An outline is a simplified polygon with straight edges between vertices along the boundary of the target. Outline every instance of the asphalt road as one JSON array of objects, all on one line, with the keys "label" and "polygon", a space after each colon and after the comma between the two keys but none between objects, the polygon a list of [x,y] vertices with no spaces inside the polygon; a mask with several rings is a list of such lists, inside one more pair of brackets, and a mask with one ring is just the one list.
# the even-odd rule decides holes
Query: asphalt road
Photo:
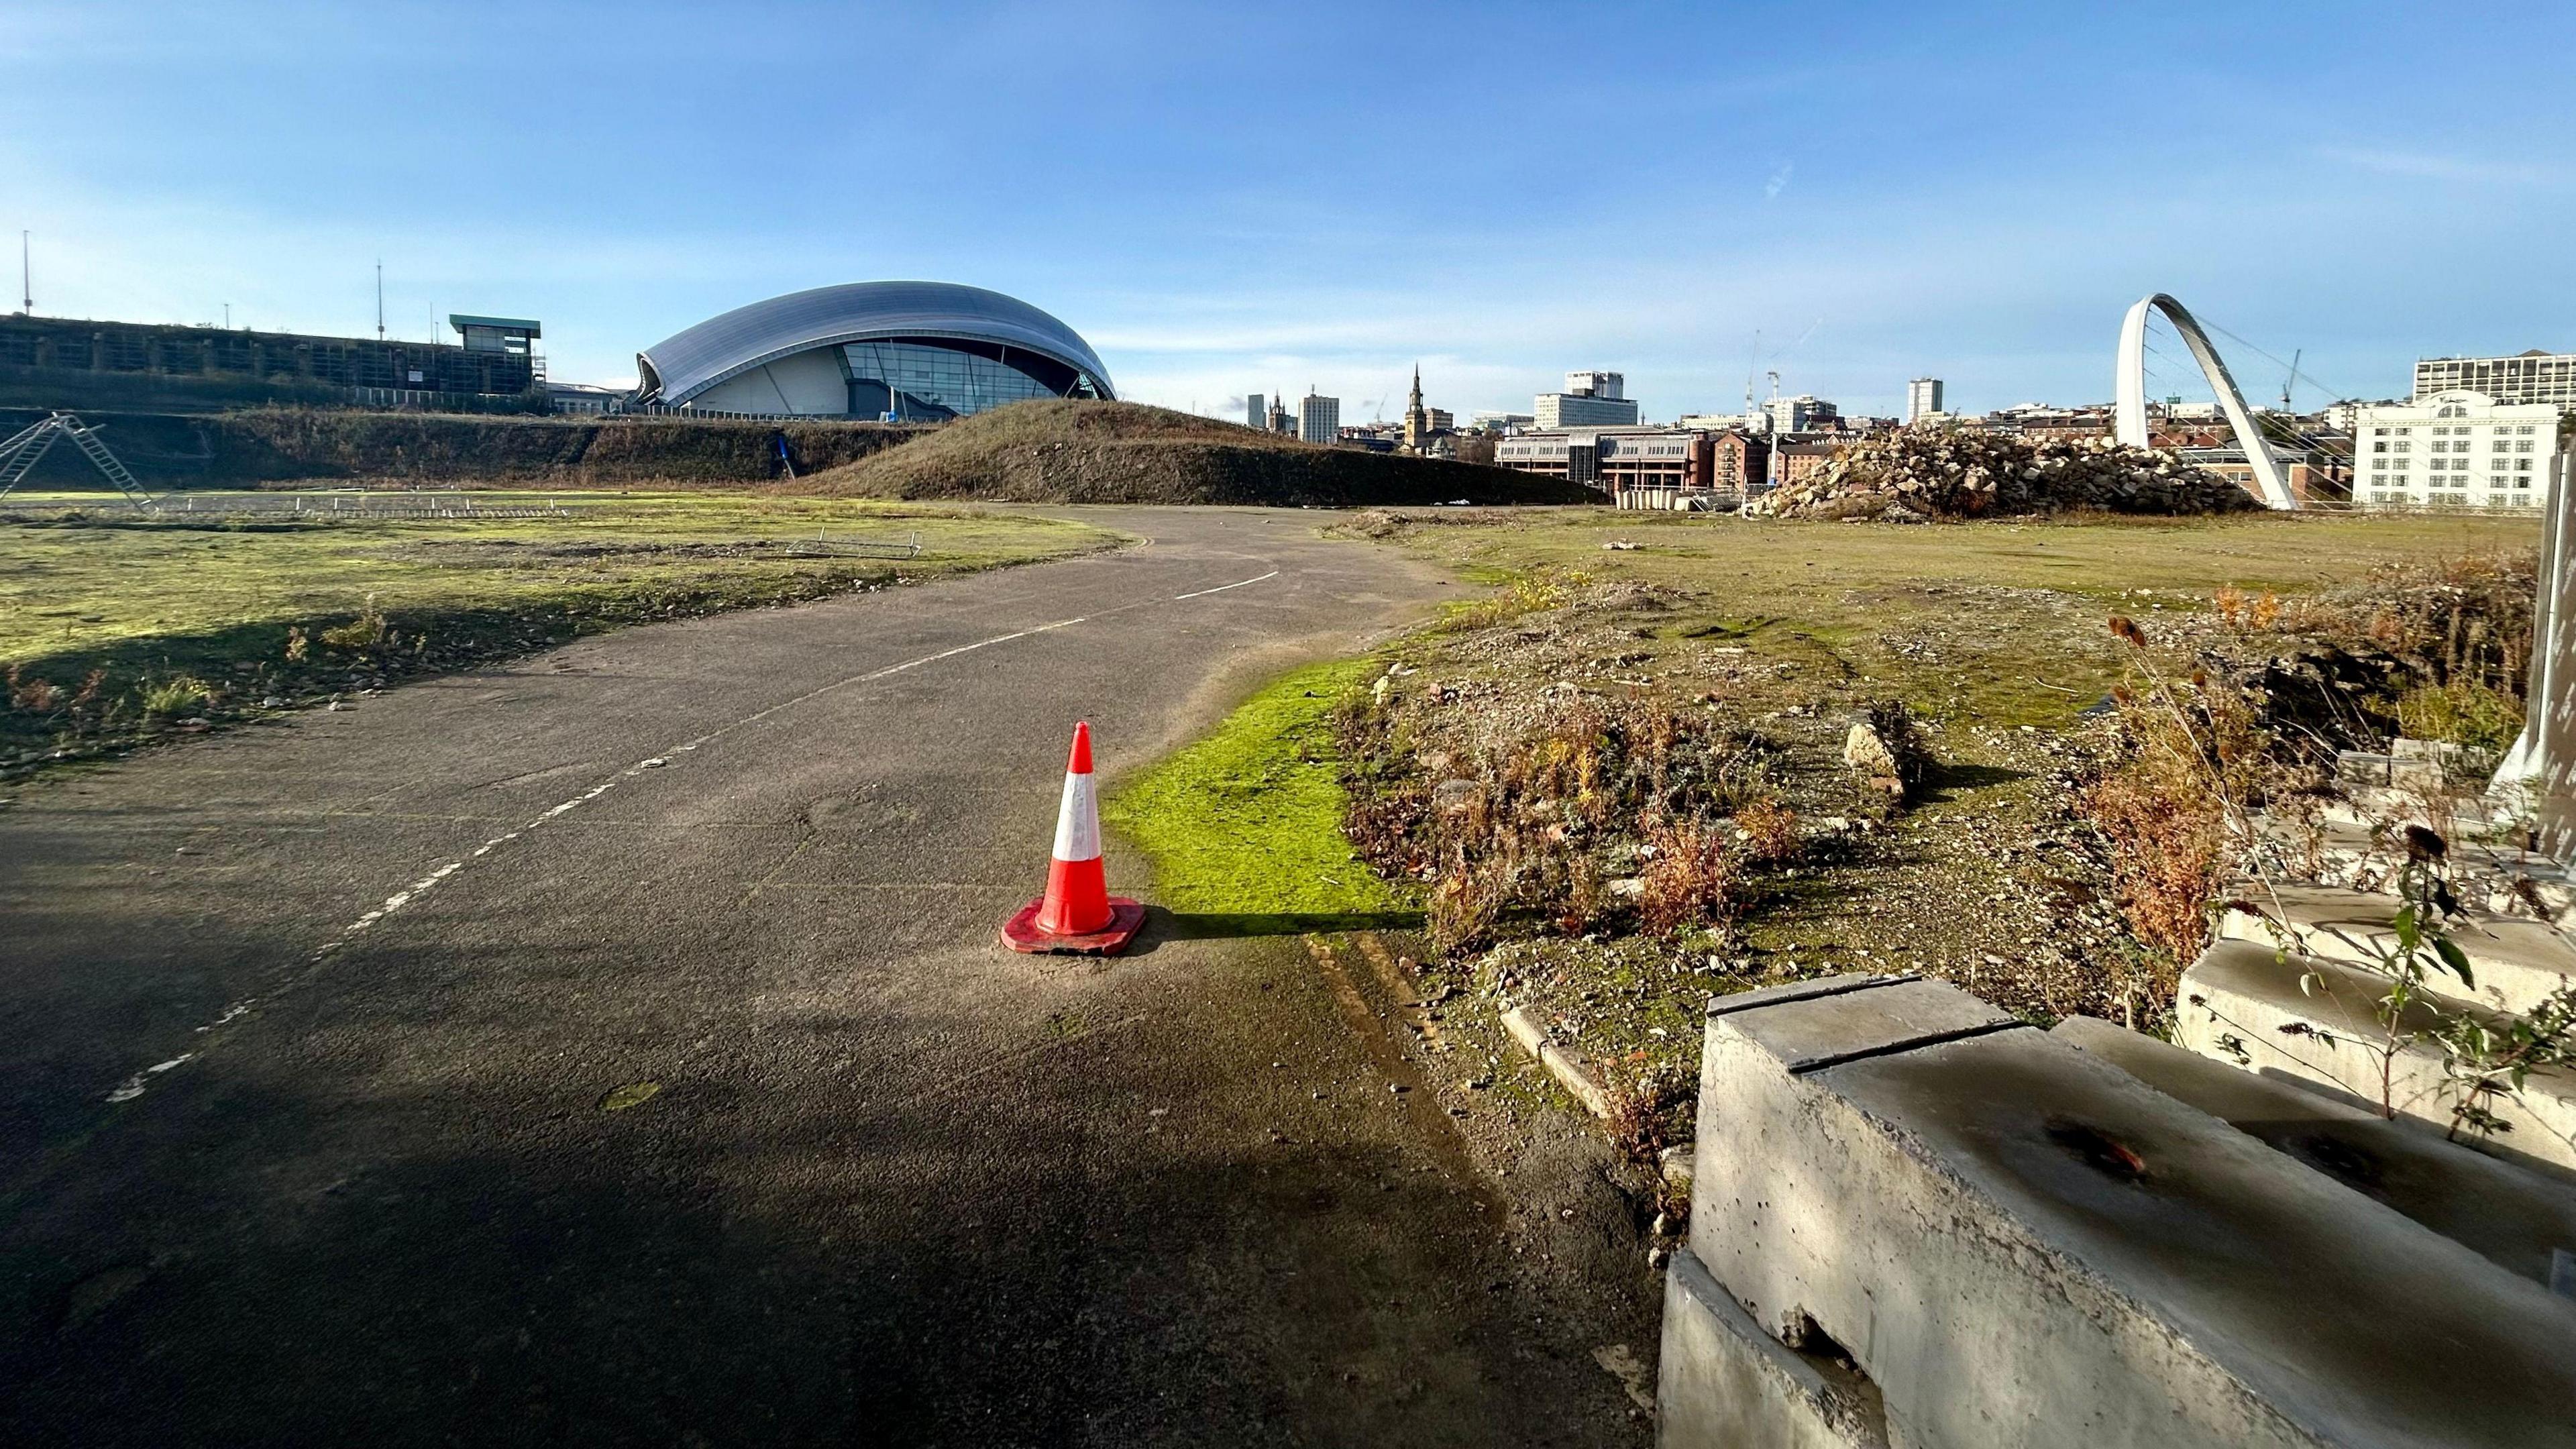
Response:
[{"label": "asphalt road", "polygon": [[[1501,1180],[1384,1037],[1385,980],[1292,940],[1170,940],[1107,964],[1012,956],[992,942],[997,922],[1041,883],[1069,724],[1091,719],[1107,774],[1185,740],[1266,672],[1419,616],[1444,586],[1390,552],[1316,538],[1314,514],[1176,510],[1089,515],[1152,540],[1120,552],[804,606],[657,626],[18,788],[0,830],[0,1441],[30,1444],[502,1443],[1637,1444],[1650,1432],[1596,1352],[1615,1333],[1652,1363],[1650,1289],[1585,1132],[1540,1133]],[[611,1112],[610,1093],[650,1082],[654,1096]],[[1139,875],[1112,845],[1113,885]]]}]

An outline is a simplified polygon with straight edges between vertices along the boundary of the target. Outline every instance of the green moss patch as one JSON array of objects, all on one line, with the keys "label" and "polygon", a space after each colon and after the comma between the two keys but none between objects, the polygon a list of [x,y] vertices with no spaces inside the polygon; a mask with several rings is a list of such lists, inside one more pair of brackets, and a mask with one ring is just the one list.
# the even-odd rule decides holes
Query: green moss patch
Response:
[{"label": "green moss patch", "polygon": [[1104,822],[1144,851],[1154,866],[1161,900],[1187,935],[1261,935],[1326,930],[1410,928],[1420,923],[1419,905],[1356,858],[1341,831],[1345,800],[1330,714],[1335,699],[1373,674],[1375,663],[1362,658],[1300,668],[1261,688],[1210,734],[1115,791],[1104,805]]}]

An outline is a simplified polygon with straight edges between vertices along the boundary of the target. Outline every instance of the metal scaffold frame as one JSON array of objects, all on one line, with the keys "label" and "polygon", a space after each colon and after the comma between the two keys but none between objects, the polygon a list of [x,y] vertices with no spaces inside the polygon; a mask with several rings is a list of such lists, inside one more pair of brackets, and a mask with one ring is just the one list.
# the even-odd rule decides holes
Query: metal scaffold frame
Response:
[{"label": "metal scaffold frame", "polygon": [[141,484],[100,438],[73,413],[56,411],[0,443],[0,497],[5,497],[28,476],[58,438],[68,436],[93,465],[137,508],[158,508],[159,498]]}]

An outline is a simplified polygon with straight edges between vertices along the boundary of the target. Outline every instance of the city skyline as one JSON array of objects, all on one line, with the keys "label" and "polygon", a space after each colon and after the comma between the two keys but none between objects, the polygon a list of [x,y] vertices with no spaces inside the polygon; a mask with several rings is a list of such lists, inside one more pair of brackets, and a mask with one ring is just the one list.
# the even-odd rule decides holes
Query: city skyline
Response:
[{"label": "city skyline", "polygon": [[[0,48],[0,160],[16,178],[0,226],[32,230],[39,313],[373,335],[375,258],[383,256],[389,330],[419,337],[454,310],[540,317],[557,377],[613,383],[633,376],[633,354],[700,318],[795,287],[902,277],[966,282],[1029,298],[1094,340],[1130,398],[1231,416],[1245,392],[1307,379],[1358,419],[1395,414],[1417,355],[1430,392],[1456,414],[1521,409],[1573,367],[1624,371],[1646,417],[1740,409],[1746,385],[1834,399],[1855,414],[1901,415],[1910,378],[1943,377],[1953,410],[2107,399],[2119,310],[2160,289],[2269,352],[2303,359],[2301,401],[2406,395],[2417,357],[2576,347],[2576,305],[2503,269],[2456,265],[2461,234],[2548,237],[2576,222],[2575,104],[2548,81],[2576,21],[2556,8],[2503,6],[2470,26],[2393,7],[2170,8],[2159,23],[1992,6],[1968,19],[1862,6],[1809,49],[1744,48],[1751,11],[1638,7],[1597,12],[1626,57],[1620,86],[1526,68],[1562,12],[1532,7],[1425,13],[1443,42],[1382,76],[1338,48],[1384,17],[1326,6],[1294,34],[1243,36],[1149,5],[1067,16],[1000,7],[931,15],[858,7],[757,7],[714,34],[656,6],[553,9],[505,32],[454,6],[379,12],[215,5],[181,13],[118,5],[32,7]],[[2443,97],[2375,84],[2393,55],[2517,94],[2515,128],[2465,127]],[[367,116],[442,114],[455,144],[405,149]],[[178,78],[229,75],[230,104],[178,114]],[[1299,136],[1293,155],[1247,176],[1228,157],[1267,136]],[[2203,21],[2225,23],[2231,43],[2140,62]],[[1574,179],[1601,202],[1572,210],[1526,203]],[[851,66],[891,47],[910,59],[851,90]],[[2239,381],[2257,398],[2278,391],[2270,362],[2241,358]],[[938,99],[971,79],[988,101],[964,116]]]}]

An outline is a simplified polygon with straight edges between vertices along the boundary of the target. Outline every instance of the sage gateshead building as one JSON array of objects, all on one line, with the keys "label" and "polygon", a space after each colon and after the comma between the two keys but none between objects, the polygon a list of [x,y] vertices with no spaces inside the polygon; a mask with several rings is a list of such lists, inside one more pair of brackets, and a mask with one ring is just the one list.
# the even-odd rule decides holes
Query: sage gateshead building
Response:
[{"label": "sage gateshead building", "polygon": [[1054,397],[1115,398],[1107,372],[1090,345],[1057,318],[1016,298],[970,286],[920,281],[883,281],[822,287],[757,301],[692,326],[638,354],[638,403],[696,412],[940,421],[1023,400]]}]

